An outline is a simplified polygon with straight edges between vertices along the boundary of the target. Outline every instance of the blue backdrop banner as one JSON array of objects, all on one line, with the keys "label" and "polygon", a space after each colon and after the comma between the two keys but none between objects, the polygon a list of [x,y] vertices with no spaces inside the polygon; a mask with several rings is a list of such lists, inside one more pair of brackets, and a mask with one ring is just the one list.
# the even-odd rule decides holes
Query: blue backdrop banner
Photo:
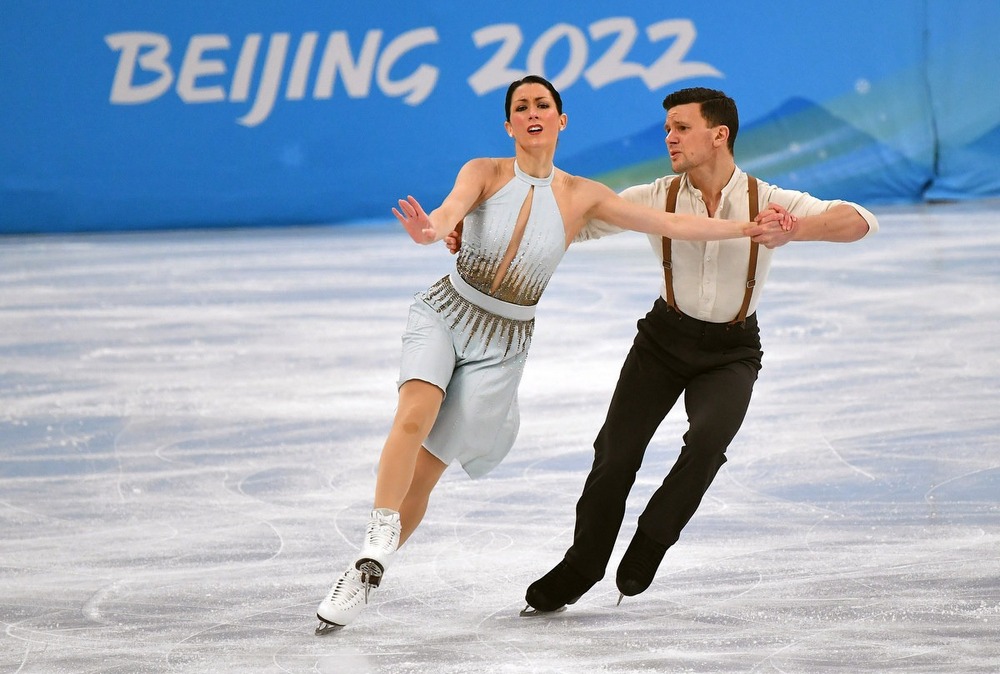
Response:
[{"label": "blue backdrop banner", "polygon": [[502,127],[505,86],[529,72],[546,75],[562,91],[569,124],[560,141],[556,165],[620,188],[670,172],[663,143],[663,96],[690,85],[721,88],[737,100],[742,120],[735,149],[739,165],[763,179],[825,197],[842,197],[870,204],[1000,196],[1000,3],[990,0],[897,0],[806,3],[790,0],[753,3],[583,2],[414,2],[346,3],[326,1],[175,0],[171,2],[6,0],[0,15],[0,233],[324,223],[389,216],[396,199],[411,193],[431,208],[447,193],[461,164],[474,156],[510,156],[513,148]]}]

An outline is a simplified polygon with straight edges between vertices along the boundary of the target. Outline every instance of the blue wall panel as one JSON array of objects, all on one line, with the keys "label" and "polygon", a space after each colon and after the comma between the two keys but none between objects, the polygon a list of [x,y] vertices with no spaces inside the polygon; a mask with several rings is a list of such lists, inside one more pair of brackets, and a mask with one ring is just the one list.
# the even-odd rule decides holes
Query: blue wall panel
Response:
[{"label": "blue wall panel", "polygon": [[0,232],[26,232],[300,224],[387,217],[396,198],[412,193],[430,206],[445,195],[461,163],[476,155],[510,156],[510,140],[503,131],[503,96],[508,82],[530,71],[548,75],[562,90],[570,122],[560,141],[557,165],[620,186],[651,179],[669,169],[663,146],[661,98],[675,88],[710,85],[734,95],[742,112],[736,159],[747,170],[784,186],[874,203],[1000,196],[1000,54],[992,37],[1000,31],[1000,3],[893,0],[824,4],[787,1],[712,4],[631,2],[405,2],[361,3],[227,0],[162,2],[6,0],[0,20]]}]

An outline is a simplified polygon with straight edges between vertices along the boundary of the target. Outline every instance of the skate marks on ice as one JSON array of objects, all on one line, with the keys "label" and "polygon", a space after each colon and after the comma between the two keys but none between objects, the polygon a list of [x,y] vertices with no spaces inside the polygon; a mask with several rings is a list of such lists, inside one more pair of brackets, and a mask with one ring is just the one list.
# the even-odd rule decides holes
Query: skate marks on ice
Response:
[{"label": "skate marks on ice", "polygon": [[411,295],[444,273],[453,260],[441,251],[413,246],[393,227],[0,239],[0,561],[0,670],[31,672],[395,672],[894,671],[992,672],[1000,655],[997,418],[1000,374],[993,317],[1000,315],[1000,216],[988,207],[940,206],[879,212],[884,230],[869,242],[849,246],[794,244],[778,252],[761,312],[766,362],[746,424],[708,497],[647,591],[616,606],[615,569],[642,507],[676,454],[684,416],[675,412],[660,430],[636,483],[621,536],[606,577],[564,613],[521,619],[526,586],[558,562],[572,538],[573,510],[621,361],[658,280],[645,238],[628,234],[571,248],[543,300],[521,395],[522,431],[511,456],[488,479],[472,482],[454,469],[445,474],[420,531],[402,550],[371,605],[350,626],[326,638],[315,637],[315,607],[357,550],[370,509],[375,460],[394,408],[398,341]]}]

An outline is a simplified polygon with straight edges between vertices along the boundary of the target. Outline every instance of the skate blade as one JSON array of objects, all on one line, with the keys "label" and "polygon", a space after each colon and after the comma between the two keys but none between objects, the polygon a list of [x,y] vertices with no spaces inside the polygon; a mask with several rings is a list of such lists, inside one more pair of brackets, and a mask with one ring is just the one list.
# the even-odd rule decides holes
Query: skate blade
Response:
[{"label": "skate blade", "polygon": [[321,619],[319,624],[315,630],[315,636],[324,636],[342,630],[344,626],[331,623],[329,623]]},{"label": "skate blade", "polygon": [[565,605],[552,611],[541,611],[528,605],[520,611],[519,616],[522,617],[539,617],[557,614],[566,611],[567,607]]},{"label": "skate blade", "polygon": [[356,568],[361,571],[361,581],[364,586],[364,598],[366,606],[369,602],[370,592],[371,588],[377,588],[380,584],[384,570],[382,566],[377,562],[373,560],[364,560],[357,563]]}]

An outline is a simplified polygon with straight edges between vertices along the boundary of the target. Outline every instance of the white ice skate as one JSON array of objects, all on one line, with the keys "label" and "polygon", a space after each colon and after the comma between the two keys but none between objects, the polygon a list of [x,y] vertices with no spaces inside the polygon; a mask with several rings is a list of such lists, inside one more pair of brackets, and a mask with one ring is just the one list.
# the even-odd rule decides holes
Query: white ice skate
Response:
[{"label": "white ice skate", "polygon": [[350,623],[358,614],[369,600],[372,590],[362,579],[362,572],[351,565],[337,580],[333,585],[328,596],[322,601],[317,610],[317,614],[320,624],[315,631],[317,635],[326,634],[340,629]]},{"label": "white ice skate", "polygon": [[365,539],[357,560],[355,566],[362,574],[362,582],[372,587],[377,587],[387,567],[389,559],[399,546],[401,525],[398,512],[385,508],[380,508],[372,511],[367,528]]}]

